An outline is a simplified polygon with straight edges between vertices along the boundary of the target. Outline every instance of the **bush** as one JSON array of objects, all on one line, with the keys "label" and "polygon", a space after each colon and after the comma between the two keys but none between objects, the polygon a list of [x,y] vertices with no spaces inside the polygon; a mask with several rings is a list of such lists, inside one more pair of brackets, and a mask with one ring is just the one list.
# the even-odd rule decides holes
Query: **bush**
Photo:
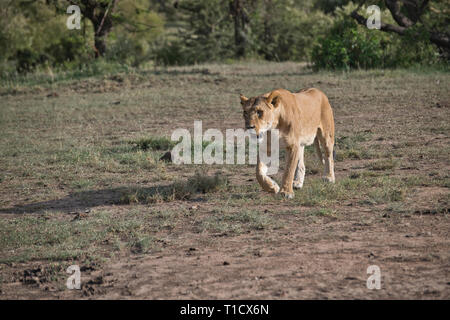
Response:
[{"label": "bush", "polygon": [[[328,32],[325,37],[320,38],[317,44],[313,47],[312,56],[312,60],[315,69],[359,69],[403,67],[408,67],[418,65],[431,65],[439,62],[439,55],[436,47],[428,41],[428,36],[422,27],[418,25],[410,30],[408,34],[402,36],[373,29],[372,30],[360,25],[349,16],[354,6],[355,5],[351,4],[342,9],[337,9],[337,18]],[[393,23],[390,13],[384,11],[381,18],[388,23]]]},{"label": "bush", "polygon": [[151,60],[153,55],[152,48],[152,44],[164,33],[164,20],[163,16],[153,11],[151,6],[147,0],[123,0],[118,2],[114,15],[115,17],[115,25],[111,33],[108,37],[108,46],[105,58],[111,61],[115,61],[135,67],[137,67]]},{"label": "bush", "polygon": [[195,59],[186,53],[182,42],[178,40],[169,42],[167,41],[162,41],[162,43],[155,46],[154,53],[155,64],[168,66],[169,65],[187,65],[195,63]]},{"label": "bush", "polygon": [[399,36],[394,34],[390,35],[391,37],[387,50],[387,67],[404,67],[433,65],[442,62],[437,48],[433,44],[429,42],[427,32],[418,25],[409,30],[405,36]]},{"label": "bush", "polygon": [[215,61],[220,61],[234,56],[233,24],[229,12],[229,5],[226,1],[216,0],[187,0],[180,3],[179,11],[183,13],[180,17],[180,24],[175,34],[175,39],[164,39],[155,51],[156,63],[166,65],[184,65]]},{"label": "bush", "polygon": [[[313,47],[316,43],[317,38],[324,35],[327,30],[327,26],[331,23],[332,18],[320,11],[314,9],[306,3],[300,7],[290,7],[286,5],[286,1],[275,1],[272,6],[270,13],[264,11],[258,15],[254,16],[251,23],[252,30],[255,30],[255,39],[253,42],[256,47],[257,52],[267,60],[284,61],[304,61],[310,59]],[[271,16],[267,22],[267,16]],[[261,29],[261,25],[266,26]]]},{"label": "bush", "polygon": [[384,44],[380,38],[378,33],[370,33],[366,32],[359,27],[357,23],[347,18],[336,22],[326,37],[322,38],[319,42],[313,49],[312,60],[316,69],[343,69],[362,68],[366,69],[384,66],[384,53],[383,48]]}]

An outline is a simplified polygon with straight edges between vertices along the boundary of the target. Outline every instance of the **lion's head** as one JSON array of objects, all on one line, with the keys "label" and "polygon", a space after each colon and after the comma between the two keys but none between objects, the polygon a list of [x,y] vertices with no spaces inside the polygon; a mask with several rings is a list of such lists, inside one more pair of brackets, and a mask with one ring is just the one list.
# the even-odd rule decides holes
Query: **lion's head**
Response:
[{"label": "lion's head", "polygon": [[257,135],[258,139],[260,139],[262,134],[270,129],[274,128],[275,117],[274,112],[279,104],[279,96],[274,94],[269,95],[269,97],[262,97],[262,96],[250,98],[245,97],[241,93],[240,97],[243,110],[243,115],[245,123],[245,129],[250,131]]}]

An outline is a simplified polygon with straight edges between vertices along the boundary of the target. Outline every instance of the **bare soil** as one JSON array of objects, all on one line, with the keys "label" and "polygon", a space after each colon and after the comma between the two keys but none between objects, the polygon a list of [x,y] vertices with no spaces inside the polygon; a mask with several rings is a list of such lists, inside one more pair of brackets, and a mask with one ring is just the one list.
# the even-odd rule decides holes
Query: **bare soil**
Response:
[{"label": "bare soil", "polygon": [[[28,104],[43,98],[45,103],[65,102],[67,98],[78,100],[103,95],[105,101],[122,101],[119,116],[109,121],[110,109],[118,107],[107,102],[104,111],[99,107],[93,115],[83,109],[71,111],[70,117],[79,117],[79,123],[67,126],[68,134],[88,139],[96,135],[93,144],[146,134],[169,136],[175,127],[192,128],[194,120],[204,120],[202,128],[239,128],[243,126],[238,99],[239,90],[249,96],[279,87],[291,89],[313,86],[320,88],[328,95],[335,112],[337,136],[341,143],[336,164],[336,182],[367,175],[400,181],[401,198],[381,196],[389,184],[372,187],[377,196],[367,196],[364,183],[359,191],[349,191],[333,201],[324,194],[315,205],[257,193],[257,184],[252,166],[222,167],[234,189],[216,194],[198,195],[190,199],[153,203],[121,204],[122,186],[131,184],[146,188],[170,184],[172,180],[192,176],[194,168],[166,164],[163,170],[172,177],[165,180],[153,169],[118,174],[105,172],[109,182],[96,181],[79,192],[65,185],[63,189],[50,178],[46,178],[53,194],[34,184],[37,178],[32,175],[21,179],[31,187],[28,194],[6,177],[1,183],[1,219],[14,221],[51,212],[50,219],[65,221],[88,221],[98,212],[106,212],[113,219],[122,217],[134,209],[144,221],[156,221],[152,214],[155,210],[174,213],[166,222],[144,231],[156,239],[154,245],[144,252],[122,249],[100,262],[84,258],[47,260],[42,259],[0,263],[1,283],[0,299],[450,299],[449,140],[450,99],[448,74],[418,74],[407,72],[358,72],[340,75],[311,73],[294,64],[270,64],[260,67],[250,64],[233,66],[205,66],[203,73],[181,68],[161,78],[157,73],[123,88],[118,84],[112,87],[82,85],[57,88],[58,96],[44,99],[53,89],[4,95],[2,104],[13,106],[14,98]],[[219,224],[205,228],[204,223],[226,210],[237,219],[244,208],[266,216],[271,220],[260,228],[242,224],[238,232],[232,229],[240,224],[233,219],[223,228]],[[71,264],[81,265],[82,290],[65,289],[66,267]],[[381,290],[367,289],[367,267],[377,265],[381,271]],[[369,138],[355,145],[357,156],[343,152],[342,141],[357,135]],[[49,131],[44,121],[34,127],[37,139],[48,139],[57,135]],[[306,184],[319,180],[322,168],[306,172]],[[150,107],[127,107],[127,99],[150,104]],[[4,156],[3,171],[15,175],[14,169]],[[125,90],[132,91],[129,98],[120,95]],[[314,168],[318,165],[310,160],[305,167]],[[45,170],[59,170],[58,164]]]}]

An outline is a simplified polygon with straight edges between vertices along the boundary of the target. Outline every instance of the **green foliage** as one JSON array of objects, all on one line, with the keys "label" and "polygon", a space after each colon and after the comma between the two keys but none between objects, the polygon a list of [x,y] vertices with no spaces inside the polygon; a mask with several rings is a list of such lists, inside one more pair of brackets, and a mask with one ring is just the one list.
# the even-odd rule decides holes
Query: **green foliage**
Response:
[{"label": "green foliage", "polygon": [[331,13],[335,11],[336,9],[337,8],[347,4],[351,0],[317,0],[315,3],[315,7],[325,12],[326,13]]},{"label": "green foliage", "polygon": [[[360,69],[403,67],[408,67],[420,64],[430,65],[439,62],[439,57],[438,52],[435,46],[428,41],[429,37],[424,28],[419,24],[409,30],[407,35],[402,36],[373,29],[371,30],[356,23],[348,14],[356,7],[351,3],[342,9],[336,9],[337,16],[332,26],[325,37],[320,38],[317,44],[313,47],[312,59],[315,69]],[[387,10],[382,12],[382,20],[388,23],[394,23],[392,18]]]},{"label": "green foliage", "polygon": [[268,60],[283,61],[303,61],[310,58],[313,45],[316,43],[316,38],[324,34],[332,18],[320,11],[312,9],[312,1],[304,1],[300,5],[288,0],[271,1],[272,5],[260,8],[260,12],[253,17],[251,25],[257,36],[256,48],[258,53]]},{"label": "green foliage", "polygon": [[[0,74],[4,80],[26,72],[49,72],[54,69],[72,72],[95,68],[88,65],[97,63],[95,47],[102,47],[103,64],[119,64],[127,68],[153,63],[159,65],[183,65],[219,61],[232,61],[237,58],[282,61],[312,61],[317,69],[338,69],[404,67],[434,64],[439,61],[438,49],[430,42],[430,31],[448,32],[447,3],[442,0],[432,1],[414,26],[408,29],[407,34],[402,36],[365,28],[350,18],[350,14],[362,0],[302,0],[241,0],[238,15],[233,0],[179,0],[176,7],[172,3],[156,0],[120,0],[108,14],[108,31],[100,36],[94,34],[99,25],[98,20],[88,19],[88,11],[100,17],[113,2],[109,0],[72,1],[80,6],[83,16],[81,30],[68,30],[66,26],[68,1],[64,0],[0,0]],[[381,0],[373,1],[382,8],[382,22],[396,24]],[[359,10],[364,15],[364,6]]]},{"label": "green foliage", "polygon": [[87,50],[82,32],[67,29],[65,23],[64,17],[56,14],[54,8],[45,4],[44,0],[39,0],[34,2],[24,3],[19,1],[1,2],[0,5],[0,71],[2,75],[16,71],[21,72],[25,72],[32,71],[37,65],[62,65],[74,59],[85,59],[87,56]]},{"label": "green foliage", "polygon": [[317,69],[340,69],[361,68],[365,69],[379,67],[383,66],[384,59],[381,40],[378,33],[372,33],[366,32],[352,20],[348,19],[344,19],[341,21],[337,21],[331,29],[328,35],[320,40],[318,45],[313,48],[313,60],[314,64]]},{"label": "green foliage", "polygon": [[[305,1],[300,4],[291,0],[274,0],[269,2],[257,1],[246,2],[245,11],[249,21],[248,25],[245,29],[245,36],[247,40],[246,57],[262,57],[267,60],[284,61],[288,60],[301,61],[309,58],[316,38],[325,32],[332,18],[317,10],[313,9],[313,1]],[[226,1],[193,0],[181,1],[180,6],[183,13],[182,18],[183,23],[176,34],[176,39],[162,41],[155,51],[156,60],[158,64],[171,65],[181,65],[231,59],[235,57],[237,48],[235,43],[233,21]]]},{"label": "green foliage", "polygon": [[155,63],[158,65],[182,65],[193,64],[195,61],[194,57],[190,57],[187,53],[185,53],[183,42],[178,40],[172,41],[168,41],[164,39],[159,44],[155,46],[154,53]]},{"label": "green foliage", "polygon": [[232,57],[234,53],[233,48],[233,30],[232,21],[229,14],[228,2],[220,0],[188,0],[180,2],[180,16],[181,24],[176,33],[176,39],[164,39],[162,42],[163,45],[155,50],[156,62],[160,64],[176,64],[180,65],[200,63],[207,61],[216,61]]},{"label": "green foliage", "polygon": [[428,41],[429,37],[428,32],[419,24],[409,29],[406,35],[400,36],[393,34],[390,35],[390,42],[387,48],[387,54],[389,58],[387,62],[387,67],[407,67],[421,65],[433,65],[443,61],[442,60],[436,47]]},{"label": "green foliage", "polygon": [[149,6],[149,2],[145,0],[123,0],[118,2],[114,15],[114,21],[116,25],[109,38],[110,41],[106,56],[107,60],[119,61],[124,64],[127,64],[136,67],[152,58],[152,43],[163,33],[164,27],[164,20],[162,16],[151,10]]},{"label": "green foliage", "polygon": [[[57,6],[50,4],[43,0],[38,0],[29,2],[19,1],[0,2],[0,71],[3,76],[16,72],[29,72],[40,66],[45,67],[62,67],[66,69],[78,68],[94,61],[94,32],[91,22],[87,19],[82,19],[82,30],[69,30],[66,26],[66,21],[69,15],[65,13],[65,9],[69,4],[64,1],[56,2]],[[149,4],[147,0],[123,0],[118,2],[113,15],[114,27],[108,38],[108,49],[105,58],[109,61],[119,61],[123,64],[137,66],[151,59],[153,54],[151,44],[163,33],[164,18],[148,8]]]}]

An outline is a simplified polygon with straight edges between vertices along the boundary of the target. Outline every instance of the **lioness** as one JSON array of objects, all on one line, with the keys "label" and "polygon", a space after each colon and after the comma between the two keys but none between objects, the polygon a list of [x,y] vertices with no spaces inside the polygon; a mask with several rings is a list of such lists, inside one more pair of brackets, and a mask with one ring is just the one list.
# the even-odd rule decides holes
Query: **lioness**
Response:
[{"label": "lioness", "polygon": [[[318,89],[310,88],[294,93],[284,89],[278,89],[260,96],[250,98],[240,95],[246,129],[253,129],[259,139],[264,132],[273,129],[278,129],[281,136],[286,144],[287,154],[287,161],[282,183],[281,190],[275,181],[267,176],[267,166],[258,159],[256,172],[258,181],[265,191],[282,194],[288,198],[294,198],[293,188],[299,188],[303,186],[305,173],[304,156],[304,149],[305,145],[315,144],[315,148],[321,162],[325,164],[325,181],[335,182],[333,153],[334,143],[334,124],[333,111],[325,94]],[[320,145],[324,152],[323,156]]]}]

